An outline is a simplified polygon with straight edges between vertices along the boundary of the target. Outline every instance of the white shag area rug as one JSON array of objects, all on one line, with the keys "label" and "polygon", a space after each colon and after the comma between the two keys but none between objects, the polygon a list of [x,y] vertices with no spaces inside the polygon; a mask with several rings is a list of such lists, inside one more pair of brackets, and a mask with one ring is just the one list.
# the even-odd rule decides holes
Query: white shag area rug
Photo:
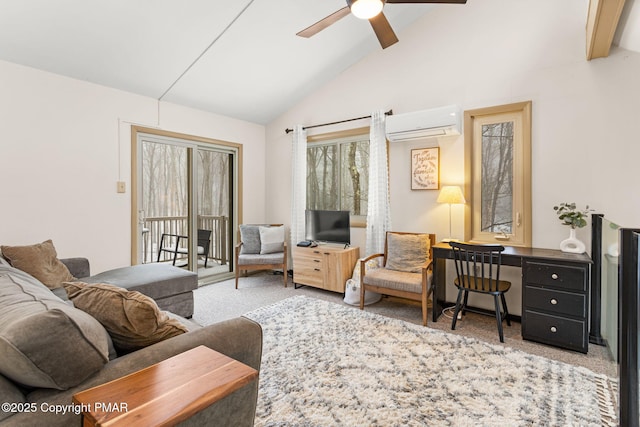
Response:
[{"label": "white shag area rug", "polygon": [[296,296],[250,312],[244,316],[262,324],[264,337],[256,426],[588,426],[615,425],[615,385],[606,377],[589,370],[473,339],[459,336],[329,302],[303,296]]}]

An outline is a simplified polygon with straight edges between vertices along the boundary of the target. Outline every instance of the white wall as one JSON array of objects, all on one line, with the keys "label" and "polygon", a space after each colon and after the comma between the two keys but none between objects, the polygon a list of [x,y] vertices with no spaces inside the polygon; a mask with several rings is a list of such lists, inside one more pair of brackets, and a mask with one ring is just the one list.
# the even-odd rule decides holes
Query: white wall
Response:
[{"label": "white wall", "polygon": [[[131,207],[130,176],[130,121],[151,127],[158,125],[158,105],[156,100],[5,62],[0,62],[0,179],[2,183],[2,207],[0,215],[0,245],[26,245],[52,238],[60,257],[84,256],[89,258],[94,273],[130,264],[130,211]],[[265,214],[265,130],[262,126],[161,102],[159,124],[161,129],[244,144],[244,204],[245,220],[261,221]],[[126,194],[115,193],[118,179],[127,182]]]},{"label": "white wall", "polygon": [[[608,58],[585,61],[585,25],[588,1],[584,0],[544,1],[483,0],[469,2],[464,6],[439,7],[399,35],[400,43],[369,56],[267,126],[267,164],[279,166],[267,168],[268,189],[267,220],[288,222],[290,205],[289,196],[290,137],[283,132],[285,128],[297,124],[309,125],[362,116],[376,109],[393,109],[396,114],[457,103],[464,110],[529,100],[533,101],[532,157],[533,177],[533,246],[556,249],[569,232],[557,219],[552,207],[559,202],[574,201],[580,206],[589,205],[621,225],[640,226],[640,198],[635,196],[637,163],[640,158],[640,78],[640,54],[614,48]],[[439,238],[448,235],[448,207],[435,203],[438,191],[411,191],[409,185],[409,149],[427,146],[425,141],[411,144],[391,144],[390,151],[391,216],[394,229],[435,232]],[[441,184],[458,184],[463,182],[463,137],[441,140]],[[462,209],[454,207],[454,237],[463,235]],[[577,231],[589,248],[590,227]],[[339,130],[340,126],[314,129],[315,133]],[[359,229],[354,239],[364,246],[364,235]],[[519,292],[508,296],[519,306]],[[341,126],[345,128],[367,124],[356,122]]]}]

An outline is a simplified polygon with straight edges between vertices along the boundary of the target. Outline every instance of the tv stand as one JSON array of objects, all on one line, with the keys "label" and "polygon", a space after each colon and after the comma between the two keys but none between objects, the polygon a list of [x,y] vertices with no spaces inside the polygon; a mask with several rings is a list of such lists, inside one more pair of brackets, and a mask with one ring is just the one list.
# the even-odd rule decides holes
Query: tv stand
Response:
[{"label": "tv stand", "polygon": [[308,247],[293,247],[293,279],[294,285],[305,285],[319,288],[335,292],[345,293],[345,282],[352,277],[353,270],[359,257],[359,247],[346,247],[327,245],[322,245],[314,248]]}]

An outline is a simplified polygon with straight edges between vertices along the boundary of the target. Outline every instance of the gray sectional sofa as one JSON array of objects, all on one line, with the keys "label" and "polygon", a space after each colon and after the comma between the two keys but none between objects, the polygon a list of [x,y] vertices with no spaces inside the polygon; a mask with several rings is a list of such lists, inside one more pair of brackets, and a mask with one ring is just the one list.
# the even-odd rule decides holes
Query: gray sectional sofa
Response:
[{"label": "gray sectional sofa", "polygon": [[107,283],[130,290],[138,291],[152,298],[158,305],[161,310],[165,310],[186,318],[192,318],[194,305],[192,291],[196,289],[198,285],[196,273],[167,264],[157,263],[128,266],[110,270],[91,276],[89,260],[85,258],[73,258],[61,259],[62,263],[66,265],[73,276],[86,283]]},{"label": "gray sectional sofa", "polygon": [[[81,425],[81,416],[69,406],[75,393],[107,382],[134,372],[200,345],[204,345],[259,370],[262,354],[262,331],[259,324],[242,317],[203,327],[176,316],[189,331],[125,355],[116,354],[107,330],[96,319],[65,300],[64,289],[52,291],[32,276],[0,261],[0,403],[5,403],[0,414],[0,426],[64,426]],[[200,426],[204,425],[245,426],[253,425],[257,400],[258,378],[244,387],[201,411],[181,425]],[[80,258],[66,263],[74,276],[84,276],[82,267],[88,276],[88,264]],[[51,412],[56,408],[67,408],[66,414]]]}]

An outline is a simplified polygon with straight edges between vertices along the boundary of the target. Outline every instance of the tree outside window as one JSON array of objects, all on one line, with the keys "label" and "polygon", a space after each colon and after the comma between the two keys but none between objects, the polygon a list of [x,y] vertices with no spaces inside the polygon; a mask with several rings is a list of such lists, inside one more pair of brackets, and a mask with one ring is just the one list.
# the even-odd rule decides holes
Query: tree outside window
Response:
[{"label": "tree outside window", "polygon": [[366,216],[367,212],[369,161],[369,143],[368,134],[343,138],[337,138],[316,143],[310,143],[307,150],[307,209],[324,210],[349,210],[353,216]]},{"label": "tree outside window", "polygon": [[481,228],[482,232],[512,234],[513,227],[513,136],[514,122],[508,122],[496,123],[482,126],[482,193]]}]

